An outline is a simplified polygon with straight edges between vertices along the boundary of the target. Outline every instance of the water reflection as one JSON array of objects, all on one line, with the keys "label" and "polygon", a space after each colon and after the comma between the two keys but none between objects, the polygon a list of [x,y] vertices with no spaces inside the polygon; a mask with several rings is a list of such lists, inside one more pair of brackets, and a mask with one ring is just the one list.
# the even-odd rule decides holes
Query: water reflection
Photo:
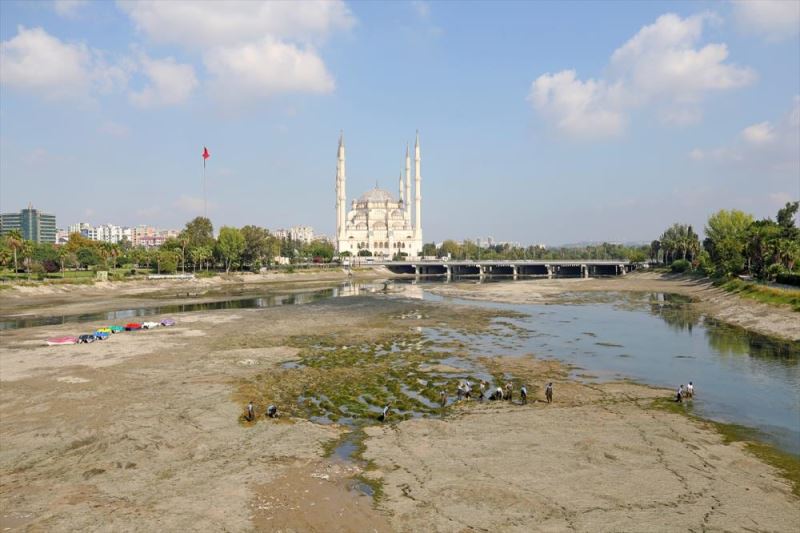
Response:
[{"label": "water reflection", "polygon": [[515,344],[508,344],[501,323],[494,332],[471,335],[449,335],[451,339],[461,342],[478,356],[512,356],[532,353],[543,358],[555,358],[579,368],[578,373],[596,376],[598,381],[628,378],[674,390],[679,384],[693,381],[699,390],[692,407],[700,414],[721,421],[737,423],[762,430],[765,439],[792,453],[800,454],[800,343],[782,341],[751,333],[709,318],[694,310],[688,298],[666,294],[574,294],[562,303],[547,305],[504,304],[444,298],[447,302],[512,310],[527,314],[522,318],[505,320],[527,331],[526,335],[512,333]]},{"label": "water reflection", "polygon": [[742,328],[726,324],[702,314],[691,305],[691,299],[685,296],[673,294],[654,293],[647,295],[651,313],[660,317],[672,330],[691,333],[694,328],[701,324],[710,346],[722,355],[748,355],[754,357],[775,357],[788,358],[792,364],[800,363],[800,343],[776,339],[748,331]]},{"label": "water reflection", "polygon": [[157,305],[92,313],[15,318],[10,318],[0,322],[0,330],[14,329],[81,322],[109,322],[129,320],[138,317],[203,311],[276,307],[286,305],[298,305],[311,303],[331,298],[344,297],[367,293],[383,292],[384,283],[363,283],[350,281],[337,286],[309,291],[253,295],[249,296],[243,294],[240,289],[235,289],[230,293],[219,293],[213,301],[179,304]]}]

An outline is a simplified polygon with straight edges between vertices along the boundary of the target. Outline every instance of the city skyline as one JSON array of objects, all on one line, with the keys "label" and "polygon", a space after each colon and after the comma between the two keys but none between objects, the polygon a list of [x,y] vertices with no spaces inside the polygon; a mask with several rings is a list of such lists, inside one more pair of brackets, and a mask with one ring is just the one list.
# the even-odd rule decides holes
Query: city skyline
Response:
[{"label": "city skyline", "polygon": [[335,141],[343,129],[348,143],[348,188],[363,192],[376,184],[392,192],[403,163],[407,132],[419,129],[425,154],[425,242],[490,234],[512,242],[557,244],[584,241],[645,241],[656,238],[672,221],[688,222],[701,232],[707,216],[720,208],[738,208],[764,218],[800,195],[800,82],[798,42],[800,4],[791,2],[600,3],[307,3],[289,13],[284,4],[242,4],[168,3],[4,2],[0,7],[1,66],[0,79],[0,212],[19,210],[30,202],[63,222],[87,220],[177,228],[203,213],[201,153],[208,146],[209,217],[215,226],[252,224],[272,228],[306,224],[327,235],[335,235]]}]

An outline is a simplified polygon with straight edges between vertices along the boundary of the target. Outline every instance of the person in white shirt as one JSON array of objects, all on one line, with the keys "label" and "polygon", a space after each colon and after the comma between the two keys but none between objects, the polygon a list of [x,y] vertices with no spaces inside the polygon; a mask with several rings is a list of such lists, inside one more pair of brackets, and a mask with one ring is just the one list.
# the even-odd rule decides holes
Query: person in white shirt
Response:
[{"label": "person in white shirt", "polygon": [[687,386],[686,389],[686,397],[689,399],[693,398],[694,391],[694,387],[692,382],[690,381]]},{"label": "person in white shirt", "polygon": [[527,402],[527,388],[523,385],[520,390],[521,398],[523,404],[526,404]]},{"label": "person in white shirt", "polygon": [[390,411],[391,401],[388,401],[384,408],[383,408],[382,412],[379,416],[379,421],[384,422],[388,417]]},{"label": "person in white shirt", "polygon": [[247,421],[253,421],[255,417],[254,405],[252,401],[252,400],[247,404],[246,411],[246,415],[245,417]]}]

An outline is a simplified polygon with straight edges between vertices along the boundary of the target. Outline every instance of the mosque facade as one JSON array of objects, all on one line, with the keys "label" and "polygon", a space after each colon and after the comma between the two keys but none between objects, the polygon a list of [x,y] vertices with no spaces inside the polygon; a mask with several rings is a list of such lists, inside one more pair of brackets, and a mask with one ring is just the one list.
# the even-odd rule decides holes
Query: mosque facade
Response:
[{"label": "mosque facade", "polygon": [[422,250],[420,152],[419,137],[417,133],[414,150],[414,194],[412,203],[411,186],[411,161],[408,147],[406,147],[405,168],[405,180],[401,173],[398,182],[397,198],[387,191],[376,187],[353,200],[347,210],[345,149],[343,136],[340,137],[337,156],[336,189],[336,247],[339,254],[346,252],[353,256],[368,255],[385,259],[390,259],[399,255],[411,258],[420,257]]}]

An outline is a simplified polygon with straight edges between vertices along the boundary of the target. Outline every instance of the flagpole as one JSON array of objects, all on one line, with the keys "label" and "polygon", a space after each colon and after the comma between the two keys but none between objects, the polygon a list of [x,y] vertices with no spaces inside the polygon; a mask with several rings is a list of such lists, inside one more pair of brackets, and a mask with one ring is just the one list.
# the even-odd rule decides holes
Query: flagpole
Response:
[{"label": "flagpole", "polygon": [[207,215],[207,205],[206,182],[206,160],[204,157],[203,162],[203,184],[204,206],[204,218],[208,218]]}]

